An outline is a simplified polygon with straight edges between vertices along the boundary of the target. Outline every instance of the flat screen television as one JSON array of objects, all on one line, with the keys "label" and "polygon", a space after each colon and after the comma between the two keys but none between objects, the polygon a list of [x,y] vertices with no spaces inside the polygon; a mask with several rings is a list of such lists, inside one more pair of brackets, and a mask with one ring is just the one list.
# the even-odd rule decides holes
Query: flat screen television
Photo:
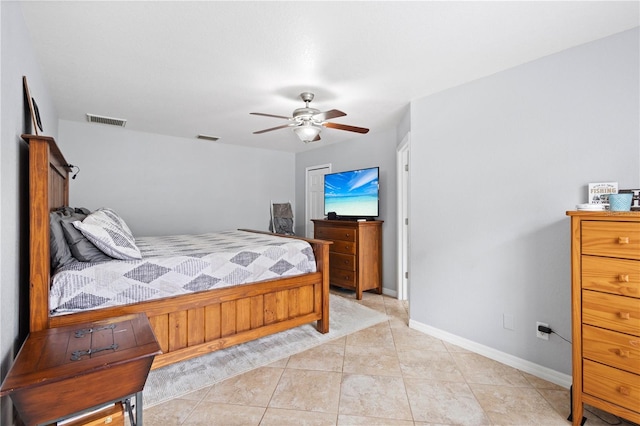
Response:
[{"label": "flat screen television", "polygon": [[350,220],[365,219],[372,219],[379,216],[379,167],[367,168],[328,174],[324,175],[324,213],[330,218]]}]

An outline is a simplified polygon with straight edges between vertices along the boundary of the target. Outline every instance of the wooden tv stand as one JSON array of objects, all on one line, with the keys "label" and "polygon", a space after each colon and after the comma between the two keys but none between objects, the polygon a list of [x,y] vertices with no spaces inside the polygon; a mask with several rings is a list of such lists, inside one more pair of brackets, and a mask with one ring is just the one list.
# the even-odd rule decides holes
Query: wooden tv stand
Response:
[{"label": "wooden tv stand", "polygon": [[330,284],[355,291],[357,300],[362,299],[362,291],[375,290],[378,294],[382,293],[382,221],[367,221],[327,220],[313,219],[314,225],[314,237],[317,239],[333,241],[330,247]]}]

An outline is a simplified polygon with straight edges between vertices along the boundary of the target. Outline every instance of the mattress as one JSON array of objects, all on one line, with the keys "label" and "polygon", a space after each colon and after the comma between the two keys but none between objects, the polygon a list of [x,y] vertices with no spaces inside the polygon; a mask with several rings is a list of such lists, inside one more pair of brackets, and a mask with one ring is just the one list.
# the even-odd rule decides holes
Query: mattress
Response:
[{"label": "mattress", "polygon": [[59,269],[52,278],[49,303],[50,315],[55,315],[133,303],[184,294],[315,272],[316,266],[312,248],[306,241],[270,235],[240,231],[226,231],[215,233],[136,238],[136,243],[142,254],[142,260],[116,260],[104,262],[73,262]]}]

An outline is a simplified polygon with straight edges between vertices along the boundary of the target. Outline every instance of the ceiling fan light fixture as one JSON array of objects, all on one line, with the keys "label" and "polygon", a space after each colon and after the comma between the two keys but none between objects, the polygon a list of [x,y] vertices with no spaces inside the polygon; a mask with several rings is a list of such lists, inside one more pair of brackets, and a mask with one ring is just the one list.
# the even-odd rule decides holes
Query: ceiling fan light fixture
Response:
[{"label": "ceiling fan light fixture", "polygon": [[319,134],[321,129],[315,126],[310,123],[307,123],[300,126],[298,126],[293,129],[296,134],[302,142],[307,143],[312,142]]},{"label": "ceiling fan light fixture", "polygon": [[260,134],[284,128],[292,128],[300,140],[305,143],[315,142],[320,140],[320,133],[323,127],[354,132],[363,134],[368,132],[370,129],[330,122],[329,119],[346,116],[346,113],[336,109],[321,112],[320,110],[314,108],[310,108],[309,105],[314,96],[311,92],[304,92],[299,96],[305,103],[305,107],[295,109],[291,117],[264,113],[253,112],[249,114],[284,119],[290,123],[253,132],[255,134]]}]

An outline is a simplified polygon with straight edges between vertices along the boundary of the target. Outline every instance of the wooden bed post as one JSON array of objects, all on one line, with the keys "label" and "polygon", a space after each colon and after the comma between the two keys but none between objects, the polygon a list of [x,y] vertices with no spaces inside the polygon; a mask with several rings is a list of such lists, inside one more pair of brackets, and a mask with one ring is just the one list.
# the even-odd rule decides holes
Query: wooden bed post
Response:
[{"label": "wooden bed post", "polygon": [[48,329],[49,319],[48,305],[50,276],[49,214],[52,209],[68,205],[68,165],[57,146],[53,138],[45,136],[29,135],[22,135],[23,139],[29,144],[29,176],[30,206],[29,210],[30,254],[30,332]]},{"label": "wooden bed post", "polygon": [[322,319],[318,320],[316,327],[319,332],[324,333],[329,333],[329,299],[330,290],[329,255],[329,250],[330,244],[314,244],[315,249],[314,253],[318,267],[318,272],[322,272],[322,302],[321,300]]}]

